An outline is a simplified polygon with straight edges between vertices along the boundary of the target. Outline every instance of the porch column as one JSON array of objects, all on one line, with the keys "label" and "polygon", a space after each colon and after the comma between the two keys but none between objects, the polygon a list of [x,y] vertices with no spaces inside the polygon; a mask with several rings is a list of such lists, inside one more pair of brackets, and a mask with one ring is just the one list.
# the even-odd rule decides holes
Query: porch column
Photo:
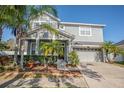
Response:
[{"label": "porch column", "polygon": [[68,56],[69,58],[69,54],[71,50],[71,42],[69,41],[67,41],[66,46],[66,60],[69,64]]},{"label": "porch column", "polygon": [[28,42],[29,41],[25,40],[24,45],[25,46],[24,55],[27,55],[28,53]]},{"label": "porch column", "polygon": [[71,42],[73,41],[69,40],[68,42],[68,46],[69,48],[68,52],[71,52],[72,51]]},{"label": "porch column", "polygon": [[35,54],[38,55],[39,54],[38,50],[39,52],[39,33],[37,33],[36,38],[36,43]]},{"label": "porch column", "polygon": [[64,44],[64,60],[67,61],[67,45],[65,41]]},{"label": "porch column", "polygon": [[36,45],[35,54],[38,55],[39,54],[38,49],[39,51],[39,38],[36,38]]}]

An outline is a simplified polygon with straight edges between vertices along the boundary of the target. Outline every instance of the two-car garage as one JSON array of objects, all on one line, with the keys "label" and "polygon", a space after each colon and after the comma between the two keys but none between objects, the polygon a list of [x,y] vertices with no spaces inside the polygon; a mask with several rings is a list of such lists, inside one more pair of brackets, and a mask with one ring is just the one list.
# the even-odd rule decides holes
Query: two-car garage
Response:
[{"label": "two-car garage", "polygon": [[74,48],[74,51],[75,49],[79,57],[80,62],[102,62],[103,60],[103,54],[101,50],[102,49],[96,48]]}]

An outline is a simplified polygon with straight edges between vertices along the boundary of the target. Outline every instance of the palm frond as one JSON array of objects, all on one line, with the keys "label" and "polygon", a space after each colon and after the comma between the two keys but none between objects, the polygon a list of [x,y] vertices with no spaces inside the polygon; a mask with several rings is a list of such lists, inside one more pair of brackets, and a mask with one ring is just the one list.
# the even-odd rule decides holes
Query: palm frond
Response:
[{"label": "palm frond", "polygon": [[52,27],[48,24],[42,24],[41,27],[43,29],[45,29],[51,32],[52,33],[56,34],[57,35],[58,34],[58,30]]}]

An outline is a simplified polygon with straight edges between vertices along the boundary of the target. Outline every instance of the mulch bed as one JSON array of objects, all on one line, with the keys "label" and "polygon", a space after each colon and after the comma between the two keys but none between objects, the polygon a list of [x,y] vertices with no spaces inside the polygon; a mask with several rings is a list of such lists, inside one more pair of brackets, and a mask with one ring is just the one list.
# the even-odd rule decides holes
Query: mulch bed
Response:
[{"label": "mulch bed", "polygon": [[[64,70],[59,70],[59,69],[58,70],[56,65],[50,65],[48,66],[48,69],[46,69],[46,67],[44,67],[44,65],[37,66],[32,68],[32,69],[27,71],[29,73],[31,74],[29,76],[32,75],[33,76],[33,74],[41,74],[41,75],[46,75],[46,76],[53,75],[53,76],[60,76],[60,77],[70,77],[71,76],[71,77],[80,77],[81,75],[80,71],[69,71],[69,70],[65,70],[65,71]],[[27,76],[28,76],[28,75]]]},{"label": "mulch bed", "polygon": [[38,77],[39,78],[43,76],[47,76],[47,77],[51,76],[64,77],[81,77],[81,75],[80,71],[74,70],[76,71],[62,70],[57,69],[57,66],[55,65],[49,65],[47,70],[45,66],[44,68],[44,65],[40,65],[36,66],[32,68],[29,70],[25,71],[21,71],[17,69],[18,70],[12,71],[7,71],[0,73],[0,77],[4,77],[8,72],[10,75],[9,74],[7,78],[10,78],[12,74],[12,76],[14,75],[12,73],[24,74],[23,75],[22,79],[23,78],[37,78]]}]

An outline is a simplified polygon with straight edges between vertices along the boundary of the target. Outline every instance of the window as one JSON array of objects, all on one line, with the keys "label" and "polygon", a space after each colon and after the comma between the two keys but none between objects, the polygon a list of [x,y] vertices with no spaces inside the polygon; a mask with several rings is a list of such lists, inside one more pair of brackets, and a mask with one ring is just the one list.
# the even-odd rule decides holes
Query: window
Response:
[{"label": "window", "polygon": [[91,31],[91,27],[79,27],[79,35],[82,36],[91,36],[92,35]]},{"label": "window", "polygon": [[49,37],[49,33],[46,31],[45,33],[44,31],[43,38],[48,38]]},{"label": "window", "polygon": [[48,21],[49,19],[49,17],[44,15],[44,16],[41,17],[39,21]]},{"label": "window", "polygon": [[33,28],[39,27],[40,23],[39,25],[39,22],[35,22]]}]

